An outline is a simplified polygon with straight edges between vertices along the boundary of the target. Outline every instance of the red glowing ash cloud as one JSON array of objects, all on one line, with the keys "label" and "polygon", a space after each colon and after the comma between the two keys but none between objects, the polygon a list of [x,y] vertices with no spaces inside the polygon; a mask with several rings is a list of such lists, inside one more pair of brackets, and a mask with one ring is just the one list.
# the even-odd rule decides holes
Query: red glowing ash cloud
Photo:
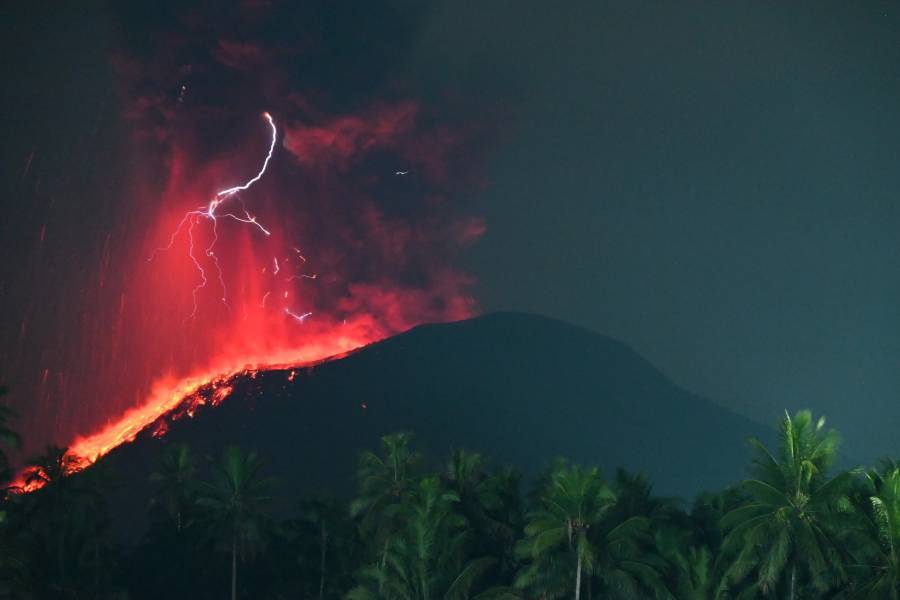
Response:
[{"label": "red glowing ash cloud", "polygon": [[[137,297],[154,303],[142,306],[142,316],[155,311],[153,332],[144,326],[141,351],[148,352],[150,342],[157,342],[156,351],[178,357],[173,366],[206,361],[203,366],[179,375],[156,375],[145,398],[93,434],[77,437],[70,446],[71,455],[89,462],[130,440],[151,424],[159,422],[156,434],[164,434],[166,426],[160,416],[177,410],[190,417],[194,410],[185,408],[202,388],[216,387],[219,402],[231,391],[226,382],[235,375],[272,367],[299,366],[352,350],[422,322],[459,319],[473,315],[474,301],[464,292],[471,279],[446,267],[422,271],[422,257],[414,258],[415,250],[432,244],[433,220],[389,216],[370,198],[359,198],[355,214],[342,218],[336,245],[324,245],[301,226],[310,221],[321,223],[322,219],[295,213],[278,201],[280,192],[264,180],[276,137],[258,174],[246,183],[217,192],[207,204],[188,210],[177,222],[166,246],[154,252],[148,270],[134,282]],[[336,118],[331,127],[295,128],[289,133],[292,153],[303,163],[325,165],[321,178],[337,156],[342,173],[365,152],[398,144],[397,135],[410,135],[416,109],[408,102],[401,108],[393,107],[369,126],[360,118]],[[177,197],[192,197],[198,180],[226,179],[212,166],[184,168],[177,153],[168,187]],[[444,243],[461,228],[460,241],[469,241],[471,224],[459,224],[435,238]],[[391,276],[406,269],[422,278],[418,285],[402,283]],[[171,340],[180,341],[191,338],[184,346],[169,346]],[[367,268],[389,260],[382,271]],[[266,114],[273,132],[277,132],[272,118]],[[171,221],[165,214],[159,223]],[[398,177],[397,171],[383,177]],[[304,243],[311,236],[316,243]]]},{"label": "red glowing ash cloud", "polygon": [[[113,61],[123,113],[132,133],[129,193],[121,198],[119,227],[94,232],[103,257],[80,296],[64,306],[72,322],[53,351],[54,368],[40,367],[33,410],[23,410],[32,449],[51,439],[68,444],[73,457],[92,461],[151,425],[160,436],[167,426],[158,417],[168,413],[188,417],[212,387],[223,400],[235,375],[276,366],[291,368],[346,352],[422,323],[467,318],[476,312],[471,278],[456,267],[461,251],[484,232],[484,221],[471,213],[469,199],[481,183],[477,167],[483,156],[485,128],[417,99],[391,78],[370,81],[369,70],[347,61],[343,70],[310,69],[318,78],[297,69],[308,57],[260,33],[278,24],[279,16],[260,11],[249,16],[239,11],[233,15],[239,35],[222,41],[219,27],[195,14],[184,16],[171,31],[148,37],[148,45],[118,53]],[[304,39],[304,53],[331,41],[311,35]],[[277,129],[273,147],[262,112],[268,110]]]}]

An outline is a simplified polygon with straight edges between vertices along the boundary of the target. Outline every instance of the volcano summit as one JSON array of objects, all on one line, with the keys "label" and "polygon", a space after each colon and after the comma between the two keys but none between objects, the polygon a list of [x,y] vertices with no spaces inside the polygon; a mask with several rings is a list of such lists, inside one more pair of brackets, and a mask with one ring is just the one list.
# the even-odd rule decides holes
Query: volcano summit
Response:
[{"label": "volcano summit", "polygon": [[[603,466],[608,472],[619,466],[648,473],[661,493],[687,495],[734,482],[733,465],[745,463],[744,438],[770,436],[765,428],[678,387],[623,343],[549,318],[513,313],[499,313],[453,323],[421,326],[345,356],[304,368],[248,372],[199,391],[138,435],[134,442],[120,446],[104,458],[126,479],[125,494],[148,496],[148,478],[167,444],[185,442],[203,454],[215,455],[227,444],[238,444],[266,456],[291,496],[327,490],[342,495],[350,490],[356,459],[361,449],[376,446],[381,435],[396,431],[414,431],[427,455],[439,457],[452,448],[472,449],[533,475],[554,455]],[[227,400],[215,400],[227,388]]]}]

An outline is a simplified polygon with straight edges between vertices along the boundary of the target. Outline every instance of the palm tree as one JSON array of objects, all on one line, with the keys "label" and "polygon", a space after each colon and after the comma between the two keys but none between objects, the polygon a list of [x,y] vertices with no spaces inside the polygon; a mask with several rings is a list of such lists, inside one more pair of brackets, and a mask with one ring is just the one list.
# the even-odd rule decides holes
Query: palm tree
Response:
[{"label": "palm tree", "polygon": [[701,544],[710,548],[714,555],[719,555],[724,541],[725,533],[722,527],[722,519],[731,511],[744,505],[748,500],[747,496],[739,486],[733,486],[721,491],[713,492],[705,492],[698,495],[694,502],[690,515],[690,525],[695,543]]},{"label": "palm tree", "polygon": [[168,514],[175,526],[176,531],[181,531],[185,524],[185,515],[193,503],[196,490],[196,462],[189,446],[185,444],[174,444],[166,449],[156,471],[150,474],[150,480],[157,488],[155,495],[151,500],[151,508],[159,507]]},{"label": "palm tree", "polygon": [[360,518],[360,534],[369,541],[370,552],[378,556],[383,569],[388,557],[388,547],[390,539],[403,525],[401,513],[404,505],[410,501],[416,486],[415,471],[421,460],[420,454],[412,450],[411,445],[413,437],[411,433],[397,433],[381,437],[381,455],[368,450],[361,453],[357,473],[359,495],[350,505],[351,517]]},{"label": "palm tree", "polygon": [[78,461],[61,448],[49,447],[45,455],[35,460],[29,479],[40,482],[40,488],[21,498],[21,510],[19,539],[26,555],[31,577],[29,584],[37,597],[100,597],[112,589],[111,572],[115,561],[105,491],[112,486],[108,463],[101,462],[86,470],[73,473],[68,466]]},{"label": "palm tree", "polygon": [[355,527],[344,504],[332,499],[317,499],[302,503],[298,520],[290,522],[294,533],[295,549],[299,543],[298,554],[300,566],[312,567],[303,571],[301,579],[317,579],[317,599],[324,600],[329,588],[345,567],[344,563],[353,552],[355,539],[354,532]]},{"label": "palm tree", "polygon": [[357,475],[360,496],[351,505],[351,513],[355,516],[363,515],[364,528],[368,528],[390,512],[390,507],[406,500],[413,489],[415,469],[421,461],[421,456],[411,448],[413,437],[411,433],[397,433],[381,437],[381,456],[368,450],[361,453]]},{"label": "palm tree", "polygon": [[897,600],[900,596],[900,468],[892,466],[882,473],[875,471],[868,473],[864,481],[867,489],[862,502],[858,503],[857,512],[862,521],[861,535],[859,540],[860,558],[863,562],[853,565],[853,570],[860,573],[861,584],[857,597],[864,598]]},{"label": "palm tree", "polygon": [[690,514],[683,514],[673,520],[671,512],[662,523],[654,522],[656,550],[666,562],[667,587],[678,600],[695,600],[716,598],[722,571],[722,564],[728,564],[731,557],[721,552],[723,533],[721,527],[722,518],[733,509],[741,506],[745,499],[744,495],[734,487],[723,491],[702,493],[696,498]]},{"label": "palm tree", "polygon": [[551,594],[556,598],[560,590],[554,582],[545,579],[548,572],[560,576],[570,569],[574,570],[574,585],[568,589],[574,589],[575,600],[580,600],[583,572],[593,572],[596,556],[589,530],[598,524],[615,499],[596,468],[585,469],[577,465],[569,467],[564,461],[559,461],[552,470],[539,496],[538,506],[528,515],[528,522],[525,529],[526,538],[520,543],[519,550],[521,556],[531,561],[516,580],[516,587],[528,588],[538,584],[544,588],[543,594],[547,597]]},{"label": "palm tree", "polygon": [[618,468],[612,489],[613,500],[597,524],[591,528],[588,536],[594,549],[595,561],[593,572],[588,585],[588,593],[592,593],[594,580],[598,583],[605,597],[613,598],[656,597],[667,598],[671,596],[663,581],[663,572],[666,566],[665,560],[659,555],[653,541],[652,530],[662,528],[676,529],[684,516],[676,501],[670,498],[652,496],[652,485],[644,474],[631,474]]},{"label": "palm tree", "polygon": [[[750,440],[757,454],[752,467],[753,477],[742,482],[741,488],[750,498],[745,504],[728,513],[721,522],[727,531],[723,551],[735,555],[726,572],[723,583],[724,588],[749,583],[748,593],[755,589],[764,594],[772,594],[777,588],[786,589],[786,596],[792,600],[797,596],[798,577],[805,575],[818,592],[822,593],[845,579],[841,556],[828,527],[829,520],[834,519],[852,481],[851,473],[841,473],[830,479],[826,476],[833,463],[839,442],[836,432],[824,429],[824,418],[814,422],[810,411],[800,411],[792,418],[787,413],[779,428],[779,455],[777,459],[759,440]],[[745,581],[750,573],[755,573],[755,580]]]},{"label": "palm tree", "polygon": [[0,598],[30,597],[28,582],[28,565],[26,559],[26,550],[18,539],[16,539],[15,532],[10,522],[9,513],[5,510],[0,510]]},{"label": "palm tree", "polygon": [[261,539],[261,533],[267,518],[267,508],[274,499],[272,495],[273,480],[263,476],[263,461],[253,452],[245,452],[236,446],[225,447],[220,460],[214,467],[212,482],[201,484],[201,496],[197,504],[207,510],[210,524],[229,548],[231,559],[231,599],[235,600],[237,596],[237,566],[239,550],[244,547],[248,547]]},{"label": "palm tree", "polygon": [[446,486],[460,497],[457,509],[467,521],[473,537],[473,545],[498,558],[498,567],[501,573],[512,573],[516,567],[514,550],[518,535],[523,526],[519,492],[520,474],[508,469],[500,469],[488,475],[484,459],[480,454],[459,449],[452,453],[445,470],[444,479]]},{"label": "palm tree", "polygon": [[678,600],[708,600],[715,597],[716,587],[715,567],[712,553],[707,545],[695,543],[692,539],[691,532],[672,529],[664,529],[656,533],[656,546],[662,557],[668,564],[669,578],[669,588]]},{"label": "palm tree", "polygon": [[439,478],[433,476],[422,479],[403,508],[404,527],[386,541],[384,559],[364,569],[360,574],[361,583],[348,594],[348,600],[393,599],[414,600],[464,600],[470,598],[477,579],[496,562],[491,558],[467,559],[465,552],[468,534],[465,519],[453,510],[459,499],[456,494],[444,488]]},{"label": "palm tree", "polygon": [[460,496],[465,495],[480,500],[485,491],[484,484],[487,478],[484,458],[478,453],[462,450],[456,450],[452,452],[445,471],[445,477],[448,487],[452,488]]},{"label": "palm tree", "polygon": [[624,469],[618,468],[612,486],[616,498],[615,511],[620,513],[623,517],[642,516],[661,522],[682,519],[684,515],[682,508],[682,501],[676,498],[656,496],[652,494],[652,485],[645,473],[632,474]]}]

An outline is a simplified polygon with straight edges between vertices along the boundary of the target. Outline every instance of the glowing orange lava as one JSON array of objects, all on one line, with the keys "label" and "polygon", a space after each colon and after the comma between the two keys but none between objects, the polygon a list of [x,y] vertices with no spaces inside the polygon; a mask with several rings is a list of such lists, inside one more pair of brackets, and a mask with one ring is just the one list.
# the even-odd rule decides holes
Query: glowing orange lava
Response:
[{"label": "glowing orange lava", "polygon": [[[307,365],[359,348],[372,340],[338,339],[334,345],[319,345],[303,349],[290,355],[278,354],[262,357],[252,357],[227,365],[220,365],[176,381],[168,380],[158,381],[153,392],[144,405],[128,410],[122,417],[94,434],[76,439],[69,448],[70,453],[91,462],[104,455],[117,446],[134,440],[138,433],[153,423],[160,417],[172,411],[203,388],[210,387],[215,389],[212,404],[216,405],[226,398],[233,389],[226,383],[236,376],[271,369],[284,369]],[[189,411],[187,416],[194,416]]]},{"label": "glowing orange lava", "polygon": [[[375,340],[364,335],[361,330],[357,335],[338,335],[297,349],[277,351],[264,356],[248,357],[242,360],[233,359],[220,363],[181,379],[165,378],[157,381],[152,392],[144,404],[129,410],[118,419],[93,434],[75,439],[68,448],[69,466],[67,475],[82,470],[118,446],[133,441],[140,432],[155,424],[153,437],[162,437],[168,430],[168,422],[160,417],[167,417],[169,421],[185,417],[193,417],[198,406],[208,404],[216,406],[228,397],[234,389],[230,383],[236,376],[254,376],[258,371],[290,369],[287,380],[294,381],[297,368],[310,366],[332,358],[338,358]],[[13,484],[13,489],[27,493],[43,487],[44,483],[37,479],[25,484],[27,475],[36,467],[31,467],[20,474]],[[199,392],[210,389],[214,390],[208,400]]]}]

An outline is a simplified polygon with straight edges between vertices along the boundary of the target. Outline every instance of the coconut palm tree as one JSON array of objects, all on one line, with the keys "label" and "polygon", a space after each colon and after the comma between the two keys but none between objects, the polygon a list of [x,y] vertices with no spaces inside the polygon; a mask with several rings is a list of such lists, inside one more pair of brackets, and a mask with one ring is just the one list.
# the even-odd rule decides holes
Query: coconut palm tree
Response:
[{"label": "coconut palm tree", "polygon": [[677,600],[708,600],[716,597],[717,583],[713,554],[707,546],[694,542],[692,532],[667,528],[656,532],[655,538],[656,546],[662,558],[667,562],[668,587]]},{"label": "coconut palm tree", "polygon": [[298,518],[287,521],[285,530],[288,534],[291,551],[295,558],[293,575],[305,588],[304,597],[323,599],[327,597],[336,597],[347,588],[341,586],[357,571],[353,566],[359,559],[361,549],[358,537],[357,524],[351,519],[345,503],[331,498],[319,498],[301,503]]},{"label": "coconut palm tree", "polygon": [[26,559],[26,549],[15,535],[15,530],[10,522],[8,510],[0,510],[0,598],[31,597],[28,582],[28,565]]},{"label": "coconut palm tree", "polygon": [[29,566],[29,585],[36,597],[101,597],[112,590],[112,572],[116,561],[106,500],[106,492],[113,484],[107,463],[100,463],[87,470],[74,473],[66,466],[74,461],[62,448],[50,447],[45,456],[35,459],[30,479],[42,482],[41,487],[19,500],[20,507],[18,541]]},{"label": "coconut palm tree", "polygon": [[263,474],[263,462],[255,452],[246,452],[236,446],[228,446],[224,450],[219,461],[214,465],[212,481],[201,483],[198,505],[206,510],[207,522],[220,540],[228,548],[231,558],[231,599],[235,600],[237,596],[237,574],[239,553],[259,543],[268,518],[267,510],[274,500],[272,490],[274,482]]},{"label": "coconut palm tree", "polygon": [[616,499],[614,511],[620,513],[621,517],[642,516],[659,522],[683,520],[684,515],[681,501],[675,498],[657,496],[652,493],[652,484],[644,473],[630,473],[622,468],[618,468],[614,479],[611,485]]},{"label": "coconut palm tree", "polygon": [[517,567],[514,550],[518,535],[524,525],[519,496],[520,475],[513,470],[501,469],[489,474],[486,469],[485,462],[480,454],[463,450],[452,451],[443,476],[446,486],[460,498],[457,509],[466,520],[472,535],[473,545],[497,558],[499,572],[511,575]]},{"label": "coconut palm tree", "polygon": [[621,521],[610,514],[598,523],[589,534],[594,552],[594,561],[590,573],[590,586],[597,582],[604,598],[670,598],[671,596],[664,583],[663,572],[665,565],[663,559],[654,553],[651,534],[652,521],[645,517],[630,517]]},{"label": "coconut palm tree", "polygon": [[151,501],[151,511],[156,512],[161,509],[171,519],[176,531],[180,532],[185,526],[186,515],[194,503],[197,489],[196,472],[197,468],[196,461],[188,445],[184,444],[173,444],[166,449],[157,468],[150,476],[150,481],[156,486],[156,491]]},{"label": "coconut palm tree", "polygon": [[650,483],[644,474],[630,474],[619,468],[612,486],[613,500],[597,524],[589,531],[588,536],[594,549],[595,562],[588,584],[588,595],[592,594],[595,582],[603,597],[612,598],[669,598],[671,594],[664,584],[665,559],[658,555],[653,539],[653,530],[662,528],[677,529],[684,516],[674,499],[652,496]]},{"label": "coconut palm tree", "polygon": [[368,450],[361,453],[357,470],[358,496],[350,505],[351,516],[360,519],[360,533],[369,543],[369,551],[375,556],[384,569],[388,557],[388,548],[391,537],[403,526],[403,508],[411,499],[417,484],[416,471],[422,456],[411,448],[413,437],[410,433],[397,433],[382,437],[380,455]]},{"label": "coconut palm tree", "polygon": [[885,472],[872,471],[866,474],[865,481],[866,492],[857,506],[857,512],[863,524],[859,531],[861,535],[857,538],[859,551],[858,562],[853,563],[851,568],[860,584],[855,597],[864,598],[897,600],[900,596],[900,468],[891,465]]},{"label": "coconut palm tree", "polygon": [[654,535],[657,552],[665,561],[666,586],[677,599],[695,600],[716,598],[721,577],[723,565],[728,565],[733,556],[724,555],[721,551],[723,536],[721,525],[722,517],[742,504],[746,498],[737,488],[729,488],[720,492],[705,492],[698,495],[689,514],[676,515],[672,513],[665,514],[663,520],[654,519]]},{"label": "coconut palm tree", "polygon": [[453,510],[459,501],[458,495],[444,487],[437,476],[423,478],[413,491],[408,503],[403,507],[403,527],[387,540],[384,559],[364,569],[360,574],[360,584],[347,595],[348,600],[384,599],[389,600],[465,600],[471,597],[478,578],[496,562],[489,557],[468,560],[465,552],[468,534],[465,519]]},{"label": "coconut palm tree", "polygon": [[750,497],[746,503],[730,512],[723,518],[722,525],[728,531],[722,551],[734,556],[723,580],[723,588],[746,586],[746,593],[772,594],[780,588],[790,600],[797,596],[800,578],[808,579],[814,589],[821,594],[845,580],[842,558],[828,525],[838,514],[840,506],[847,502],[846,493],[852,483],[851,473],[841,473],[832,478],[827,477],[840,442],[835,431],[825,429],[825,419],[814,421],[809,411],[800,411],[793,418],[786,414],[779,427],[779,450],[777,458],[759,440],[750,440],[757,455],[752,467],[752,477],[743,481],[740,488]]},{"label": "coconut palm tree", "polygon": [[525,589],[538,586],[543,597],[558,597],[563,588],[559,580],[547,580],[548,573],[560,578],[567,574],[574,579],[569,581],[568,590],[573,591],[576,600],[581,597],[583,573],[592,572],[595,565],[596,554],[589,531],[597,525],[616,499],[603,480],[597,468],[587,469],[577,465],[571,466],[559,460],[550,473],[540,493],[537,506],[529,513],[524,538],[518,548],[520,556],[531,561],[516,579],[516,587]]},{"label": "coconut palm tree", "polygon": [[357,478],[359,489],[359,496],[351,505],[351,513],[355,516],[362,516],[364,528],[368,528],[381,521],[383,517],[389,517],[390,507],[407,500],[414,486],[415,469],[421,463],[421,456],[411,448],[413,435],[409,433],[395,433],[381,438],[381,455],[365,450],[360,457]]}]

